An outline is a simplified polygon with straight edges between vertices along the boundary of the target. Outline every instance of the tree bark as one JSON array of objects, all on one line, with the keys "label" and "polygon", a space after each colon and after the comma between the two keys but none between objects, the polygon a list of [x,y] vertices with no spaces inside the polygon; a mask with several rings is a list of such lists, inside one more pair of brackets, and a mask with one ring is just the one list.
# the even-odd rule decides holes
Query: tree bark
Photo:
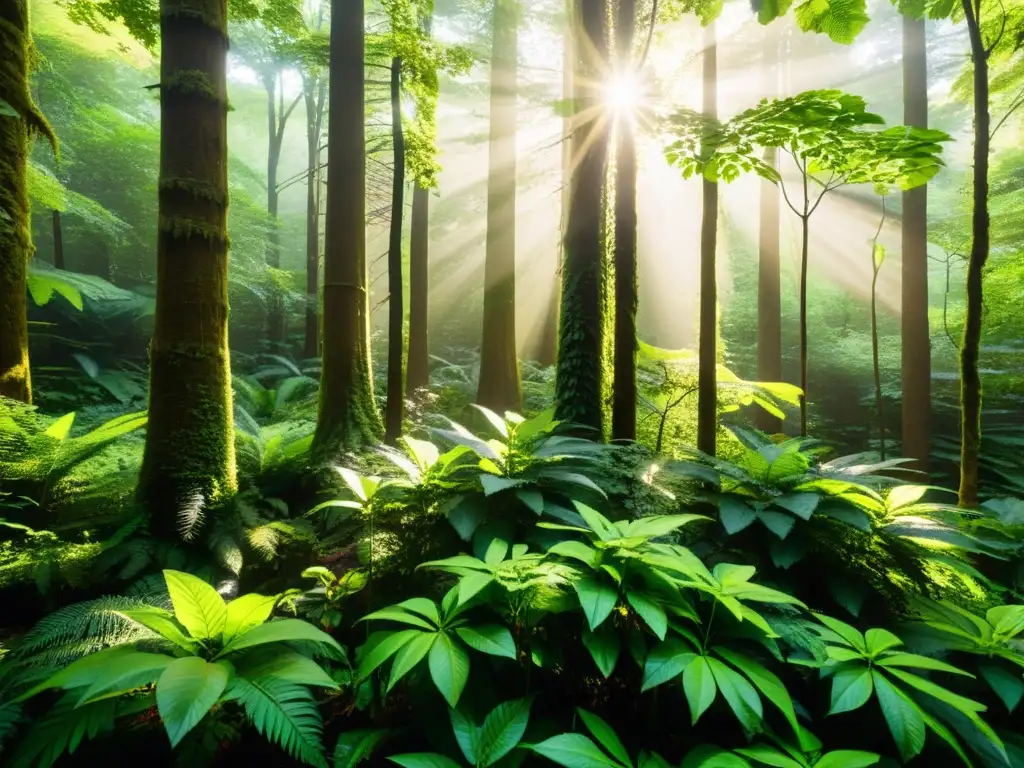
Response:
[{"label": "tree bark", "polygon": [[406,384],[410,393],[429,387],[429,309],[429,191],[416,184],[413,193],[410,244],[410,312],[408,366]]},{"label": "tree bark", "polygon": [[236,487],[231,380],[228,349],[227,118],[226,66],[228,45],[226,0],[164,0],[161,4],[161,122],[156,316],[150,355],[149,421],[138,491],[152,512],[151,531],[166,540],[179,540],[182,509],[210,507],[230,497]]},{"label": "tree bark", "polygon": [[59,210],[52,209],[52,228],[54,245],[53,264],[56,269],[64,270],[66,269],[63,245],[61,214]]},{"label": "tree bark", "polygon": [[[270,268],[280,269],[280,235],[278,218],[279,204],[277,177],[283,133],[284,119],[279,127],[276,101],[277,91],[277,74],[264,78],[268,99],[268,149],[267,172],[267,211],[270,218],[267,240],[266,262]],[[282,291],[275,281],[271,281],[268,312],[268,332],[270,341],[279,344],[284,341],[285,331],[284,305]]]},{"label": "tree bark", "polygon": [[[710,455],[715,455],[717,424],[717,300],[716,260],[718,209],[718,183],[704,178],[702,182],[703,204],[702,210],[699,345],[697,448]],[[717,51],[716,26],[713,20],[705,29],[703,60],[703,112],[706,117],[717,119]]]},{"label": "tree bark", "polygon": [[808,405],[807,398],[808,376],[807,284],[809,251],[809,216],[807,212],[807,175],[805,170],[804,175],[805,212],[801,217],[801,253],[799,303],[799,356],[801,393],[799,397],[800,411],[800,436],[807,436],[808,426]]},{"label": "tree bark", "polygon": [[365,153],[364,0],[332,0],[330,87],[328,118],[328,172],[324,260],[323,359],[317,429],[314,443],[319,454],[374,442],[380,434],[380,417],[374,400],[370,358],[368,284],[365,245]]},{"label": "tree bark", "polygon": [[308,358],[318,357],[320,353],[319,334],[319,263],[320,259],[319,238],[319,214],[316,187],[319,182],[319,147],[322,128],[324,105],[326,94],[326,81],[324,75],[306,76],[304,84],[304,93],[307,116],[307,171],[308,175],[306,225],[306,299],[304,356]]},{"label": "tree bark", "polygon": [[405,178],[405,149],[401,110],[401,73],[402,61],[400,57],[393,57],[391,68],[391,104],[393,155],[393,182],[388,261],[389,310],[387,393],[385,423],[385,439],[393,444],[401,434],[404,409],[404,310],[402,256],[402,242]]},{"label": "tree bark", "polygon": [[[780,249],[780,193],[777,185],[765,179],[760,179],[760,209],[756,345],[757,349],[757,380],[764,382],[782,382],[782,357]],[[778,95],[778,54],[779,40],[773,26],[765,29],[764,59],[762,67],[766,82],[766,97]],[[767,433],[780,433],[783,428],[781,419],[759,408],[755,417],[758,428]],[[767,147],[764,151],[764,162],[773,168],[777,166],[777,148]]]},{"label": "tree bark", "polygon": [[52,131],[34,104],[29,91],[30,49],[31,43],[28,0],[0,0],[0,47],[4,62],[0,69],[0,97],[18,113],[19,117],[0,117],[0,396],[31,403],[27,316],[27,263],[33,254],[30,223],[30,206],[27,187],[27,168],[30,134],[40,133],[56,144]]},{"label": "tree bark", "polygon": [[[902,248],[901,380],[902,388],[902,455],[915,460],[913,468],[927,472],[930,449],[931,393],[931,348],[930,343],[928,274],[927,185],[903,192]],[[902,19],[903,31],[903,65],[904,123],[909,126],[928,128],[926,21],[905,15]]]},{"label": "tree bark", "polygon": [[483,319],[483,332],[477,402],[498,412],[521,410],[522,392],[518,368],[515,327],[516,127],[518,23],[519,0],[495,0],[492,23],[493,42],[491,68],[489,161]]},{"label": "tree bark", "polygon": [[979,465],[981,442],[982,387],[979,369],[983,304],[983,271],[989,255],[990,221],[988,208],[990,135],[988,56],[971,0],[962,0],[970,40],[973,65],[974,105],[974,122],[972,243],[967,267],[965,324],[960,353],[961,399],[961,458],[959,492],[959,504],[965,507],[976,507],[979,500]]},{"label": "tree bark", "polygon": [[564,242],[558,352],[556,374],[556,415],[559,420],[591,428],[600,436],[604,427],[603,385],[605,360],[604,345],[605,324],[604,309],[605,260],[602,233],[603,196],[608,148],[608,119],[602,114],[592,116],[601,104],[600,81],[607,57],[606,0],[577,0],[576,13],[573,80],[575,110],[571,147],[576,163],[571,175],[569,210]]}]

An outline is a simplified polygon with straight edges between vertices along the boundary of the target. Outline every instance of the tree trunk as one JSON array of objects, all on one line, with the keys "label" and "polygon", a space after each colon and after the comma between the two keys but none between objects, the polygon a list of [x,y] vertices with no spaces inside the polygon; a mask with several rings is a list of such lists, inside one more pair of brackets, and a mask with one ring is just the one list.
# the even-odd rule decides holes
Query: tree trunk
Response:
[{"label": "tree trunk", "polygon": [[979,500],[979,463],[981,444],[982,387],[979,369],[983,304],[983,272],[989,253],[989,234],[990,222],[988,206],[989,182],[988,177],[990,142],[989,87],[987,54],[971,0],[963,0],[972,53],[974,96],[974,122],[972,243],[967,268],[965,325],[960,353],[961,399],[961,454],[959,504],[965,507],[976,507]]},{"label": "tree trunk", "polygon": [[161,123],[156,316],[150,355],[149,421],[138,491],[152,512],[151,530],[164,539],[188,538],[182,511],[209,507],[231,496],[236,487],[231,380],[228,349],[227,124],[226,66],[228,45],[226,0],[192,0],[186,14],[175,0],[161,2]]},{"label": "tree trunk", "polygon": [[413,191],[410,244],[410,315],[408,365],[406,385],[410,393],[429,387],[429,315],[428,311],[429,293],[429,191],[416,184]]},{"label": "tree trunk", "polygon": [[306,292],[307,296],[305,320],[304,356],[308,358],[318,357],[320,353],[319,336],[319,294],[318,290],[319,264],[319,213],[315,186],[319,183],[319,148],[326,94],[326,81],[323,75],[306,77],[304,92],[307,115],[307,171],[308,175],[306,225]]},{"label": "tree trunk", "polygon": [[516,124],[518,22],[519,0],[495,0],[492,24],[493,40],[490,91],[490,146],[488,184],[483,329],[477,402],[499,412],[522,409],[522,392],[518,368],[515,327]]},{"label": "tree trunk", "polygon": [[799,301],[799,356],[801,393],[799,397],[800,411],[800,436],[807,436],[808,424],[808,412],[807,393],[808,379],[807,370],[808,366],[807,295],[808,258],[809,254],[809,216],[807,212],[807,176],[805,170],[804,175],[805,212],[801,217],[801,255]]},{"label": "tree trunk", "polygon": [[880,457],[882,461],[886,461],[886,440],[884,403],[882,388],[877,320],[877,284],[879,273],[879,264],[874,264],[871,291],[871,329],[873,372],[875,391],[876,407],[879,423]]},{"label": "tree trunk", "polygon": [[[614,227],[614,368],[612,414],[612,438],[619,440],[635,440],[637,391],[636,373],[637,334],[636,317],[638,304],[637,289],[637,221],[636,198],[637,164],[634,115],[627,109],[617,116]],[[622,77],[633,70],[632,55],[636,17],[635,0],[619,0],[615,25],[619,72]]]},{"label": "tree trunk", "polygon": [[574,53],[574,80],[575,110],[571,147],[576,163],[571,175],[569,210],[564,242],[556,383],[556,414],[558,419],[596,430],[596,436],[603,435],[604,419],[603,389],[605,320],[603,313],[605,260],[602,235],[603,194],[608,146],[608,121],[604,114],[593,117],[601,103],[600,81],[606,66],[606,0],[577,0]]},{"label": "tree trunk", "polygon": [[[901,382],[902,386],[902,455],[916,460],[912,468],[927,471],[930,448],[931,393],[931,371],[928,276],[927,185],[903,192],[902,243]],[[902,19],[903,31],[903,64],[904,124],[925,129],[928,123],[926,21],[905,15]]]},{"label": "tree trunk", "polygon": [[[279,84],[275,75],[265,81],[268,99],[268,151],[267,174],[267,210],[270,218],[267,243],[266,263],[273,269],[280,269],[280,236],[278,216],[279,200],[277,177],[283,134],[284,120],[278,125],[278,115],[275,100],[278,85],[283,89],[283,84]],[[285,333],[284,301],[282,291],[276,282],[271,280],[268,313],[268,332],[270,341],[279,345],[284,341]]]},{"label": "tree trunk", "polygon": [[[777,185],[765,179],[760,179],[760,212],[756,343],[757,365],[756,380],[764,382],[782,382],[782,358],[780,250],[780,193]],[[773,26],[765,29],[764,61],[762,67],[767,85],[765,97],[778,95],[778,53],[779,39]],[[766,433],[780,433],[783,427],[781,419],[759,408],[755,417],[757,427]],[[777,148],[767,147],[764,151],[764,162],[771,167],[777,167]]]},{"label": "tree trunk", "polygon": [[[701,236],[700,310],[699,335],[698,406],[697,448],[710,455],[715,455],[717,424],[717,296],[716,263],[718,208],[718,183],[704,178],[702,182],[703,198]],[[713,20],[705,29],[703,60],[703,114],[717,120],[717,51],[716,26]]]},{"label": "tree trunk", "polygon": [[385,425],[385,439],[393,444],[401,434],[404,409],[404,374],[403,370],[404,346],[404,312],[402,254],[402,242],[405,178],[405,150],[401,111],[401,73],[402,61],[400,57],[393,57],[391,68],[391,107],[393,150],[393,182],[388,261],[389,308],[387,395]]},{"label": "tree trunk", "polygon": [[350,448],[375,442],[380,433],[380,417],[374,400],[370,358],[368,284],[365,245],[365,153],[364,0],[332,0],[330,87],[328,118],[328,172],[324,263],[323,338],[321,387],[315,445],[321,454],[341,447]]},{"label": "tree trunk", "polygon": [[31,403],[27,317],[27,269],[32,253],[29,198],[27,188],[27,166],[30,134],[39,132],[55,143],[52,131],[32,101],[29,89],[30,51],[31,45],[28,0],[0,0],[0,49],[3,53],[3,64],[0,68],[0,97],[18,112],[19,118],[0,117],[0,213],[7,215],[0,219],[0,396]]},{"label": "tree trunk", "polygon": [[66,269],[63,245],[62,228],[60,210],[52,209],[52,228],[54,245],[53,264],[56,269],[64,270]]}]

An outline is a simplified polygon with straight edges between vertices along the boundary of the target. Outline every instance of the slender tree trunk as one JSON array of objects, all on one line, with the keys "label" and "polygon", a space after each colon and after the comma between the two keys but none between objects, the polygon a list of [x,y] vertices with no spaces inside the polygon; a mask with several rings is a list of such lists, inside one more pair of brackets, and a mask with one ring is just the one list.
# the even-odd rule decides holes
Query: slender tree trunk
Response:
[{"label": "slender tree trunk", "polygon": [[[697,449],[714,456],[716,446],[717,418],[717,293],[716,264],[718,205],[718,182],[702,179],[703,199],[701,237],[700,314],[699,333],[698,414]],[[716,25],[713,21],[705,28],[703,62],[703,112],[708,117],[717,119],[717,52]]]},{"label": "slender tree trunk", "polygon": [[405,176],[405,148],[401,112],[401,73],[402,61],[400,57],[393,57],[391,68],[391,105],[393,152],[393,183],[388,260],[389,312],[387,393],[385,425],[385,439],[393,444],[401,434],[404,409],[404,302],[403,291],[402,246]]},{"label": "slender tree trunk", "polygon": [[319,147],[326,90],[326,79],[321,75],[307,76],[304,85],[304,92],[307,115],[307,171],[308,175],[306,225],[306,299],[304,356],[308,358],[318,357],[320,352],[319,345],[319,213],[317,201],[316,187],[319,182]]},{"label": "slender tree trunk", "polygon": [[989,255],[990,221],[988,209],[990,134],[988,56],[971,0],[963,0],[972,53],[974,96],[974,122],[972,243],[967,268],[965,325],[960,353],[961,399],[961,454],[959,504],[965,507],[976,507],[979,500],[979,463],[981,444],[982,387],[979,369],[983,304],[983,271]]},{"label": "slender tree trunk", "polygon": [[27,166],[30,134],[41,133],[56,145],[52,131],[32,101],[29,88],[30,50],[31,44],[28,0],[0,0],[0,47],[3,63],[0,67],[0,97],[18,113],[19,117],[0,117],[0,215],[0,251],[0,396],[31,403],[27,317],[27,268],[33,252],[30,224],[30,207],[27,186]]},{"label": "slender tree trunk", "polygon": [[492,25],[493,39],[490,92],[490,149],[488,183],[483,332],[477,400],[480,404],[499,412],[522,409],[522,394],[517,357],[515,325],[516,124],[518,24],[519,0],[495,0]]},{"label": "slender tree trunk", "polygon": [[873,372],[875,391],[875,396],[879,427],[880,457],[882,461],[886,461],[886,433],[884,400],[882,390],[882,385],[877,315],[877,284],[884,257],[884,250],[880,250],[878,242],[886,217],[885,197],[882,197],[882,214],[879,225],[872,242],[872,272],[871,295],[871,329]]},{"label": "slender tree trunk", "polygon": [[807,394],[808,378],[807,371],[808,367],[807,294],[808,259],[809,253],[809,216],[806,212],[807,208],[806,198],[807,182],[807,176],[804,172],[805,212],[801,217],[801,231],[802,235],[800,277],[799,314],[799,356],[801,393],[799,398],[800,408],[800,436],[806,436],[808,428],[808,409]]},{"label": "slender tree trunk", "polygon": [[569,212],[564,242],[558,352],[556,376],[556,415],[559,420],[591,428],[602,436],[604,425],[604,405],[603,401],[605,320],[603,313],[605,260],[602,235],[603,193],[606,172],[609,126],[606,114],[594,115],[601,103],[600,80],[606,65],[606,0],[577,0],[574,54],[574,94],[577,113],[573,120],[572,155],[577,160],[571,175]]},{"label": "slender tree trunk", "polygon": [[[903,193],[902,242],[901,380],[902,386],[902,455],[915,459],[914,469],[927,471],[930,448],[931,394],[931,370],[928,275],[927,186],[922,185]],[[905,15],[902,19],[903,31],[903,62],[904,124],[925,129],[928,124],[926,21]]]},{"label": "slender tree trunk", "polygon": [[410,245],[410,319],[408,365],[406,386],[411,393],[429,386],[429,315],[428,311],[429,293],[429,190],[415,184],[413,192]]},{"label": "slender tree trunk", "polygon": [[[615,177],[614,242],[614,370],[612,416],[612,438],[620,440],[636,440],[636,407],[637,399],[636,366],[637,337],[636,320],[638,302],[637,293],[637,221],[636,198],[637,164],[634,115],[627,110],[617,116],[616,131],[617,139]],[[632,71],[632,54],[636,17],[635,0],[619,0],[615,26],[619,73],[623,76]]]},{"label": "slender tree trunk", "polygon": [[[270,268],[280,269],[280,234],[278,217],[279,203],[278,183],[277,178],[283,134],[283,114],[281,124],[278,126],[278,112],[276,101],[278,86],[284,87],[278,83],[276,74],[265,81],[268,99],[268,150],[267,173],[267,209],[270,219],[267,240],[266,262]],[[285,340],[285,323],[283,294],[277,283],[272,281],[270,287],[268,314],[268,332],[270,341],[279,344]]]},{"label": "slender tree trunk", "polygon": [[61,215],[59,210],[52,209],[52,227],[54,246],[53,263],[55,268],[62,270],[66,269],[63,244]]},{"label": "slender tree trunk", "polygon": [[189,6],[186,14],[176,2],[161,2],[161,138],[156,315],[150,354],[149,420],[138,492],[151,509],[153,532],[172,541],[181,535],[179,516],[184,508],[201,509],[230,497],[236,486],[231,382],[228,347],[227,126],[226,66],[228,45],[226,0],[202,0]]},{"label": "slender tree trunk", "polygon": [[[782,382],[782,357],[780,249],[780,193],[777,185],[765,179],[760,179],[760,194],[759,248],[756,345],[757,349],[757,380],[765,382]],[[778,35],[771,26],[765,29],[764,59],[762,67],[767,85],[765,96],[778,95]],[[755,417],[758,428],[767,433],[780,433],[783,427],[781,419],[759,408]],[[777,148],[767,147],[764,151],[764,162],[773,168],[777,166]]]},{"label": "slender tree trunk", "polygon": [[374,399],[370,355],[368,285],[365,249],[365,58],[364,0],[333,0],[330,36],[331,59],[329,80],[328,141],[329,146],[324,265],[323,362],[315,446],[321,453],[341,447],[349,448],[374,442],[380,433],[380,418]]}]

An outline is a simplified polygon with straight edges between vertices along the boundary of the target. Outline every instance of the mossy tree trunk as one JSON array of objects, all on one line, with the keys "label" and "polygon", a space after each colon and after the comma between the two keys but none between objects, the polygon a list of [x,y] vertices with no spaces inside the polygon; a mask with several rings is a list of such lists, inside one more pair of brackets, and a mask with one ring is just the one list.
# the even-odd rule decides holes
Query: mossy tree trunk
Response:
[{"label": "mossy tree trunk", "polygon": [[[760,207],[756,346],[757,364],[757,380],[767,382],[782,382],[782,358],[780,248],[780,192],[778,186],[763,178],[760,183]],[[778,96],[779,35],[773,24],[765,29],[762,71],[765,78],[765,97]],[[782,432],[782,420],[762,409],[757,409],[756,422],[759,429],[769,433]],[[777,165],[777,149],[769,146],[764,152],[764,162],[773,168]]]},{"label": "mossy tree trunk", "polygon": [[228,350],[227,119],[226,69],[228,44],[226,0],[164,0],[161,4],[161,144],[156,315],[151,350],[149,417],[139,491],[153,513],[153,533],[168,539],[178,538],[181,509],[212,506],[229,496],[236,488],[231,382]]},{"label": "mossy tree trunk", "polygon": [[979,500],[979,464],[981,444],[981,424],[982,390],[979,367],[982,326],[983,298],[983,271],[989,255],[990,219],[988,211],[990,134],[988,55],[979,25],[980,0],[976,6],[971,0],[962,0],[970,40],[973,68],[974,130],[972,212],[972,242],[967,266],[965,322],[960,354],[961,398],[961,458],[959,492],[959,504],[965,507],[976,507]]},{"label": "mossy tree trunk", "polygon": [[63,244],[63,235],[61,215],[59,210],[53,208],[52,213],[52,229],[54,245],[53,256],[53,264],[56,269],[64,270],[66,267]]},{"label": "mossy tree trunk", "polygon": [[418,184],[414,186],[411,216],[410,257],[410,301],[409,344],[406,386],[411,393],[429,386],[429,314],[428,310],[429,296],[429,191]]},{"label": "mossy tree trunk", "polygon": [[401,435],[404,410],[404,318],[402,233],[403,225],[405,178],[405,147],[401,109],[401,81],[402,59],[396,56],[392,60],[390,85],[393,153],[393,185],[388,258],[389,310],[387,390],[385,422],[385,439],[393,444]]},{"label": "mossy tree trunk", "polygon": [[16,112],[17,116],[0,114],[0,395],[25,402],[31,402],[27,317],[27,268],[33,252],[30,224],[30,207],[27,186],[27,166],[30,136],[37,133],[46,136],[55,147],[56,142],[51,129],[34,104],[29,91],[29,76],[31,43],[28,0],[0,0],[0,98]]},{"label": "mossy tree trunk", "polygon": [[[931,394],[931,347],[930,343],[928,273],[927,186],[922,185],[903,193],[902,214],[902,287],[901,341],[902,425],[902,455],[915,460],[914,468],[927,472],[930,448]],[[902,19],[903,31],[903,80],[904,124],[925,129],[928,123],[926,20],[904,15]]]},{"label": "mossy tree trunk", "polygon": [[[616,127],[615,193],[614,216],[614,346],[612,416],[612,438],[619,440],[635,440],[637,389],[636,371],[637,337],[636,319],[638,306],[637,283],[637,218],[636,199],[637,163],[634,114],[624,110],[618,116]],[[634,0],[618,0],[615,25],[618,71],[622,77],[633,70],[632,53],[636,20],[636,5]]]},{"label": "mossy tree trunk", "polygon": [[494,0],[492,23],[492,55],[491,60],[489,160],[483,315],[483,329],[477,402],[498,412],[522,410],[522,392],[518,367],[515,324],[516,318],[515,264],[516,248],[516,119],[519,0]]},{"label": "mossy tree trunk", "polygon": [[370,357],[368,280],[365,247],[365,41],[363,0],[333,0],[331,14],[328,128],[329,149],[324,260],[322,370],[315,447],[320,454],[375,442],[381,434],[380,417],[374,399]]},{"label": "mossy tree trunk", "polygon": [[[702,182],[702,200],[700,296],[697,448],[711,456],[715,453],[718,416],[717,409],[717,264],[718,183],[704,178]],[[710,119],[717,119],[717,49],[716,26],[713,20],[705,29],[703,59],[703,114]]]},{"label": "mossy tree trunk", "polygon": [[603,387],[605,359],[604,348],[605,321],[604,314],[605,257],[602,227],[609,125],[603,113],[594,118],[601,105],[600,82],[606,67],[606,0],[578,0],[575,10],[574,79],[575,110],[571,143],[574,165],[570,181],[569,211],[564,241],[556,382],[556,414],[558,419],[597,430],[595,436],[603,435],[604,421]]},{"label": "mossy tree trunk", "polygon": [[319,337],[319,218],[317,186],[320,182],[319,163],[319,152],[327,85],[324,76],[306,74],[304,78],[304,94],[307,117],[307,169],[308,179],[306,207],[306,298],[304,348],[304,356],[311,359],[320,355]]}]

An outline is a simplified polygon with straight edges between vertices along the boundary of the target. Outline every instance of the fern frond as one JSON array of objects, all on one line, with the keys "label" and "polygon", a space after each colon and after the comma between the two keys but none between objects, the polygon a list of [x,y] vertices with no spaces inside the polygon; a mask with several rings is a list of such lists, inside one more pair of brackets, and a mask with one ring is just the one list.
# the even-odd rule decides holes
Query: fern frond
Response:
[{"label": "fern frond", "polygon": [[247,530],[248,541],[251,547],[262,556],[265,560],[270,561],[276,554],[279,541],[279,535],[277,531],[268,524]]},{"label": "fern frond", "polygon": [[10,763],[10,768],[28,768],[32,766],[47,768],[55,763],[65,752],[73,753],[84,739],[94,739],[98,734],[113,730],[117,707],[117,700],[113,698],[100,700],[78,707],[74,706],[80,695],[73,693],[64,696],[47,715],[32,727],[21,742]]},{"label": "fern frond", "polygon": [[249,679],[236,676],[227,695],[242,704],[249,718],[260,733],[273,743],[277,744],[292,757],[309,765],[326,768],[326,762],[322,740],[322,720],[313,695],[306,687],[269,676]]},{"label": "fern frond", "polygon": [[19,704],[6,703],[0,706],[0,755],[5,751],[3,746],[17,730],[22,720],[22,710]]},{"label": "fern frond", "polygon": [[201,493],[194,492],[181,501],[177,514],[179,532],[185,542],[193,540],[201,528],[205,518],[205,499]]}]

